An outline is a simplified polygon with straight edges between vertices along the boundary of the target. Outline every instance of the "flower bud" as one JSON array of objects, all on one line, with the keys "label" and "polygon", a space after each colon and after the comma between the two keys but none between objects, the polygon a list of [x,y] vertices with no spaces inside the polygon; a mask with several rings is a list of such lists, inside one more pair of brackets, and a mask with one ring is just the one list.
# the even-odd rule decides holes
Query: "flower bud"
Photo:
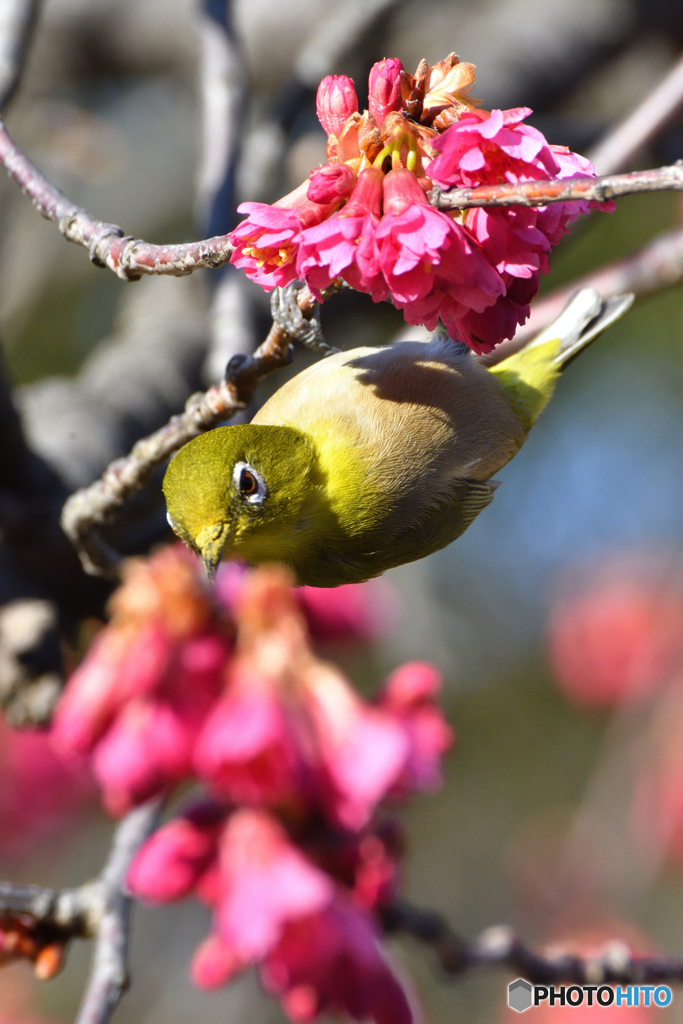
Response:
[{"label": "flower bud", "polygon": [[338,136],[348,118],[358,111],[358,103],[352,79],[346,76],[326,76],[321,82],[318,88],[316,100],[317,115],[322,126],[328,135]]},{"label": "flower bud", "polygon": [[352,169],[346,164],[328,163],[317,169],[311,173],[307,194],[309,199],[316,203],[323,204],[330,204],[339,202],[348,198],[355,185],[356,175]]},{"label": "flower bud", "polygon": [[385,117],[391,111],[399,110],[402,104],[401,83],[401,73],[404,69],[401,61],[396,58],[390,58],[378,62],[372,67],[369,77],[369,110],[377,123],[381,127]]}]

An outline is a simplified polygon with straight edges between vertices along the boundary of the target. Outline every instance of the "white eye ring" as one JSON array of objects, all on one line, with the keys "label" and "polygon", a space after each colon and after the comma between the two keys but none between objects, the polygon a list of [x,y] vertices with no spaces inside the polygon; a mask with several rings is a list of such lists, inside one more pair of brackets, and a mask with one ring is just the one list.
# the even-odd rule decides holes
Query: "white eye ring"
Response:
[{"label": "white eye ring", "polygon": [[261,505],[266,499],[268,492],[265,482],[260,474],[248,462],[240,461],[235,464],[233,472],[233,484],[240,497],[251,505]]}]

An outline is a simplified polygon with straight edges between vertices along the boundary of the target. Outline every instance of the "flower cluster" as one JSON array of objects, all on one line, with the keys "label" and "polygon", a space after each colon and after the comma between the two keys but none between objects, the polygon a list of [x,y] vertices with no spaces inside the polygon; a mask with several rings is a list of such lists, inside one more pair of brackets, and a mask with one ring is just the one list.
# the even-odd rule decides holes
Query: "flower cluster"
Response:
[{"label": "flower cluster", "polygon": [[524,123],[530,109],[478,110],[468,94],[474,82],[474,67],[452,55],[431,67],[423,60],[412,77],[394,57],[375,64],[369,78],[369,109],[360,115],[353,81],[345,76],[329,76],[320,83],[317,98],[318,117],[328,136],[327,163],[311,172],[310,180],[274,204],[244,203],[238,210],[249,215],[230,236],[235,248],[231,261],[267,290],[302,278],[317,297],[339,277],[377,301],[390,299],[409,323],[435,328],[440,318],[451,335],[480,353],[488,352],[528,317],[530,301],[538,291],[540,273],[548,270],[548,251],[560,240],[569,222],[593,205],[612,210],[613,203],[568,202],[535,208],[472,209],[465,214],[441,212],[429,204],[427,194],[434,184],[448,188],[593,175],[591,163],[564,147],[549,145],[541,133]]},{"label": "flower cluster", "polygon": [[89,758],[109,809],[116,814],[192,778],[203,784],[209,796],[160,829],[141,850],[128,877],[131,891],[140,898],[163,902],[193,894],[213,908],[212,933],[196,954],[192,974],[199,985],[221,985],[247,965],[258,964],[264,988],[278,997],[293,1020],[308,1021],[327,1011],[342,1011],[354,1019],[401,1024],[414,1020],[412,1004],[380,946],[377,911],[394,896],[401,839],[393,822],[378,818],[379,805],[439,787],[440,760],[453,738],[434,700],[440,688],[440,674],[430,665],[412,662],[397,669],[373,701],[362,699],[335,665],[322,660],[311,646],[312,633],[324,639],[368,638],[368,615],[378,583],[323,592],[309,588],[291,589],[286,573],[274,567],[251,571],[228,565],[220,569],[215,589],[208,588],[198,561],[180,544],[128,565],[124,584],[113,597],[111,619],[71,678],[54,720],[53,740],[61,750]]},{"label": "flower cluster", "polygon": [[378,928],[371,911],[391,894],[396,872],[395,854],[385,837],[370,829],[358,834],[317,834],[293,839],[274,815],[263,810],[244,807],[230,811],[215,803],[195,805],[156,833],[139,854],[129,875],[128,886],[140,898],[163,903],[193,893],[213,909],[213,931],[195,953],[192,972],[196,984],[209,989],[223,984],[249,965],[258,964],[264,988],[279,999],[293,1021],[308,1021],[325,1012],[344,1012],[356,1020],[372,1020],[380,1024],[401,1024],[415,1019],[410,1001],[381,948]]}]

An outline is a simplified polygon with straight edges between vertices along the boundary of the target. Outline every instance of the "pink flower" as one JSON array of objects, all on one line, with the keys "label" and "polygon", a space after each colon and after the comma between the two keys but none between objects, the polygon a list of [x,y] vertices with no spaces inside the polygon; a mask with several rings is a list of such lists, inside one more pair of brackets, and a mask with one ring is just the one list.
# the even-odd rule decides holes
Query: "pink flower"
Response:
[{"label": "pink flower", "polygon": [[300,587],[294,593],[303,610],[312,640],[317,643],[344,643],[375,640],[391,627],[398,615],[398,600],[393,590],[384,580],[379,579],[360,584],[351,584],[330,588]]},{"label": "pink flower", "polygon": [[10,857],[24,854],[38,839],[57,835],[67,827],[72,827],[74,817],[85,808],[94,795],[91,777],[84,763],[63,757],[55,752],[47,734],[31,730],[14,731],[0,721],[0,855]]},{"label": "pink flower", "polygon": [[[502,339],[513,335],[517,326],[528,318],[530,302],[537,294],[539,273],[548,271],[548,253],[567,230],[567,224],[594,206],[610,211],[615,205],[574,202],[550,204],[540,208],[471,209],[465,217],[466,228],[479,243],[485,255],[507,283],[507,294],[498,298],[494,306],[457,315],[457,311],[451,314],[450,321],[461,340],[479,352],[488,352]],[[547,178],[555,179],[594,175],[594,170],[589,161],[563,147],[549,146],[541,133],[521,122],[530,112],[526,107],[505,111],[495,110],[488,116],[483,112],[469,111],[432,143],[440,155],[427,166],[427,173],[443,187],[480,185],[500,181],[516,182]],[[517,282],[525,278],[529,283],[524,287]]]},{"label": "pink flower", "polygon": [[328,135],[338,137],[344,125],[349,117],[358,111],[358,104],[353,81],[345,75],[336,76],[331,75],[323,78],[317,90],[316,103],[317,114],[322,127]]},{"label": "pink flower", "polygon": [[369,75],[369,111],[377,124],[381,128],[388,112],[400,110],[402,104],[401,81],[401,73],[404,69],[401,61],[396,58],[389,58],[374,64]]},{"label": "pink flower", "polygon": [[463,114],[459,121],[433,140],[432,146],[440,155],[425,168],[429,177],[444,188],[466,186],[475,187],[482,184],[500,181],[516,182],[527,180],[559,177],[560,166],[542,133],[522,122],[532,111],[528,108],[514,108],[506,111],[494,110],[488,114],[484,111],[469,111]]},{"label": "pink flower", "polygon": [[430,206],[414,175],[409,170],[389,171],[384,180],[384,215],[375,232],[375,246],[379,263],[395,304],[404,309],[408,322],[435,322],[447,308],[451,299],[458,311],[473,308],[480,312],[504,292],[504,285],[500,277],[485,259],[476,243],[454,219]]},{"label": "pink flower", "polygon": [[287,577],[274,568],[251,574],[223,573],[218,586],[240,624],[236,653],[228,673],[226,691],[208,718],[196,743],[194,763],[198,774],[222,799],[301,814],[315,813],[335,825],[356,829],[367,824],[378,805],[403,778],[406,793],[417,776],[409,766],[416,756],[405,709],[374,706],[363,700],[335,667],[318,659],[311,651],[298,597],[302,593],[288,588]]},{"label": "pink flower", "polygon": [[[335,588],[295,587],[292,592],[295,601],[303,612],[311,639],[315,643],[343,643],[376,639],[392,627],[399,614],[398,597],[384,579],[374,579],[366,583],[343,585]],[[215,594],[230,616],[238,615],[243,588],[248,585],[249,572],[244,567],[234,563],[222,563],[218,570],[215,585]]]},{"label": "pink flower", "polygon": [[347,828],[358,829],[367,823],[375,809],[399,777],[409,756],[408,737],[394,717],[366,705],[346,683],[343,677],[332,667],[319,663],[309,668],[303,680],[306,708],[312,724],[321,770],[319,777],[323,804],[329,816]]},{"label": "pink flower", "polygon": [[232,264],[244,270],[248,277],[267,290],[287,285],[296,278],[296,256],[301,224],[295,213],[291,210],[260,203],[241,203],[237,212],[250,214],[230,235],[230,240],[236,247],[229,260]]},{"label": "pink flower", "polygon": [[[609,212],[616,210],[616,204],[610,200],[602,203],[596,202],[576,201],[550,204],[545,207],[537,207],[537,226],[547,238],[552,246],[556,246],[567,231],[567,224],[573,222],[581,214],[587,214],[591,208]],[[550,148],[560,168],[556,176],[560,179],[595,176],[595,168],[588,159],[563,147],[551,145]]]},{"label": "pink flower", "polygon": [[278,695],[277,688],[247,665],[239,662],[231,670],[228,692],[214,708],[196,744],[194,764],[199,777],[208,780],[216,793],[238,803],[275,806],[286,804],[299,804],[306,801],[308,774],[298,746],[295,726]]},{"label": "pink flower", "polygon": [[216,926],[221,939],[234,950],[236,957],[244,962],[259,960],[279,941],[286,922],[313,914],[328,906],[333,897],[334,887],[330,878],[308,861],[288,839],[283,828],[269,815],[257,811],[239,810],[229,818],[221,837],[219,853],[222,883],[222,890],[217,912]]},{"label": "pink flower", "polygon": [[237,212],[249,214],[228,237],[236,247],[230,259],[232,264],[244,270],[249,277],[268,291],[279,286],[285,286],[296,278],[296,261],[302,227],[318,224],[332,213],[336,207],[338,200],[325,204],[314,202],[307,196],[308,182],[304,182],[295,190],[272,205],[248,202],[240,205]]},{"label": "pink flower", "polygon": [[[128,889],[140,899],[166,903],[193,892],[213,908],[213,931],[196,951],[192,967],[193,978],[200,987],[215,988],[252,964],[259,966],[264,987],[279,999],[293,1021],[312,1020],[322,1013],[341,1012],[356,1020],[407,1023],[415,1018],[404,990],[381,951],[376,925],[367,909],[387,898],[395,877],[395,863],[387,844],[393,841],[376,833],[358,837],[330,833],[321,839],[343,849],[342,873],[350,876],[341,883],[333,861],[318,847],[318,860],[332,865],[332,872],[316,865],[293,843],[279,823],[267,813],[246,810],[230,811],[217,805],[200,804],[158,830],[139,851],[128,874]],[[346,885],[355,879],[354,900]],[[353,863],[349,873],[343,862],[349,858]]]},{"label": "pink flower", "polygon": [[414,1024],[417,1016],[402,986],[380,948],[377,933],[369,917],[345,899],[337,898],[334,903],[320,913],[288,924],[278,945],[267,957],[261,971],[264,988],[281,999],[284,1010],[296,1024],[306,1024],[322,1014],[342,1014],[356,1021],[370,1020],[380,1024]]},{"label": "pink flower", "polygon": [[342,211],[325,221],[303,232],[297,261],[297,272],[307,283],[316,297],[341,275],[354,287],[370,292],[375,302],[386,297],[387,288],[374,255],[373,246],[375,226],[379,222],[383,174],[378,168],[371,167],[361,172],[354,190]]},{"label": "pink flower", "polygon": [[683,665],[683,595],[664,579],[657,579],[657,573],[633,563],[614,561],[599,568],[590,584],[558,601],[553,610],[549,626],[549,654],[555,676],[566,697],[580,706],[597,709],[606,709],[622,703],[643,699],[670,681],[672,674]]},{"label": "pink flower", "polygon": [[51,736],[59,752],[89,756],[107,808],[117,815],[153,795],[165,792],[190,774],[193,749],[202,726],[221,690],[224,667],[231,651],[224,624],[217,622],[210,596],[201,579],[197,560],[178,544],[147,560],[128,562],[125,581],[112,598],[112,618],[70,679],[55,716]]},{"label": "pink flower", "polygon": [[432,664],[419,662],[405,664],[395,671],[389,678],[379,701],[380,706],[396,715],[403,725],[409,738],[409,755],[402,774],[392,789],[393,796],[405,796],[417,791],[434,791],[442,785],[441,762],[443,756],[453,744],[453,733],[435,702],[442,686],[442,675]]},{"label": "pink flower", "polygon": [[225,810],[213,802],[207,801],[188,808],[182,816],[174,819],[154,833],[137,854],[128,875],[127,886],[139,898],[152,903],[164,903],[184,898],[196,889],[205,873],[217,856],[219,838],[225,819]]},{"label": "pink flower", "polygon": [[518,325],[524,323],[529,314],[530,304],[538,290],[538,273],[530,278],[516,278],[504,272],[501,276],[506,286],[506,293],[481,313],[474,310],[463,311],[457,308],[450,308],[447,299],[441,308],[440,316],[452,337],[457,337],[478,354],[490,353],[502,339],[513,337]]},{"label": "pink flower", "polygon": [[155,689],[167,666],[170,650],[168,637],[159,622],[151,621],[132,634],[114,630],[104,630],[95,638],[85,659],[72,675],[58,708],[53,724],[52,735],[58,749],[88,755],[111,723],[118,710],[127,700],[145,695]]},{"label": "pink flower", "polygon": [[550,248],[550,243],[544,233],[537,228],[537,210],[532,208],[515,207],[507,209],[486,210],[479,208],[468,211],[465,222],[467,229],[480,245],[490,262],[501,274],[506,273],[515,278],[531,278],[548,269],[547,252]]}]

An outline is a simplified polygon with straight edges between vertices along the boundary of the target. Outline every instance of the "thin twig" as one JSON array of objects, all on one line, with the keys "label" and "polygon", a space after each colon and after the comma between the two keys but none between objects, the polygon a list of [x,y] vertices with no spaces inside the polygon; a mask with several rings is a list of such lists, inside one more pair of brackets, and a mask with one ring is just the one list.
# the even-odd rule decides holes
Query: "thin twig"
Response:
[{"label": "thin twig", "polygon": [[631,165],[637,154],[655,138],[683,106],[683,55],[673,66],[664,78],[629,115],[601,140],[587,155],[594,165],[598,174],[613,174]]},{"label": "thin twig", "polygon": [[96,265],[109,268],[124,280],[136,280],[143,274],[166,274],[181,276],[200,268],[217,267],[227,263],[234,248],[224,236],[183,244],[158,246],[124,235],[122,227],[99,221],[64,197],[60,190],[47,179],[13,143],[2,121],[0,121],[0,161],[41,215],[57,224],[65,238],[88,249],[91,259]]},{"label": "thin twig", "polygon": [[535,953],[524,944],[511,927],[500,925],[486,929],[473,943],[468,943],[454,932],[444,918],[437,913],[416,908],[406,903],[397,903],[383,913],[383,923],[386,931],[407,933],[433,949],[443,970],[450,974],[459,975],[476,968],[507,968],[533,983],[545,984],[565,981],[591,985],[607,983],[632,984],[683,981],[683,958],[656,956],[632,957],[626,944],[621,940],[605,943],[603,955],[582,957],[566,953],[550,956]]},{"label": "thin twig", "polygon": [[464,209],[476,207],[501,207],[516,206],[535,207],[557,202],[580,201],[594,201],[601,202],[627,195],[665,191],[683,191],[683,161],[677,161],[674,165],[619,175],[607,175],[600,177],[581,177],[558,180],[543,180],[453,189],[445,191],[435,187],[429,194],[431,204],[441,210]]},{"label": "thin twig", "polygon": [[89,930],[92,919],[89,909],[92,901],[93,883],[74,889],[57,890],[37,886],[2,882],[0,886],[0,922],[16,919],[21,916],[29,916],[35,924],[50,925],[63,930],[71,937],[93,937]]},{"label": "thin twig", "polygon": [[[107,547],[97,533],[97,528],[109,522],[130,496],[148,482],[157,468],[189,440],[201,433],[214,427],[248,406],[259,383],[266,375],[288,364],[292,358],[291,337],[280,326],[273,324],[268,336],[252,356],[236,355],[229,363],[224,380],[204,393],[197,393],[188,399],[184,413],[173,417],[166,426],[137,442],[129,455],[110,464],[100,479],[88,487],[74,493],[65,504],[61,519],[62,527],[77,549],[86,572],[95,575],[116,575],[118,556]],[[313,317],[317,302],[305,287],[297,294],[298,305],[305,317]]]},{"label": "thin twig", "polygon": [[106,1024],[129,984],[127,956],[132,899],[125,893],[125,880],[134,856],[155,827],[161,810],[161,801],[155,800],[134,810],[122,821],[116,832],[111,853],[99,880],[102,904],[95,935],[95,946],[90,977],[75,1024]]},{"label": "thin twig", "polygon": [[493,365],[522,348],[528,340],[548,324],[561,312],[570,296],[581,287],[593,287],[605,298],[630,292],[641,297],[679,283],[683,280],[683,227],[661,234],[631,256],[613,262],[574,281],[532,305],[529,319],[516,333],[512,339],[499,345],[490,356],[483,357],[481,361],[487,365]]},{"label": "thin twig", "polygon": [[[229,260],[234,248],[225,235],[186,244],[158,246],[123,235],[123,228],[99,221],[65,198],[59,189],[46,179],[12,141],[0,120],[0,161],[43,217],[55,222],[66,239],[88,248],[91,260],[97,265],[109,268],[124,280],[136,280],[143,274],[167,274],[182,276],[200,268],[223,266]],[[683,189],[683,163],[679,162],[669,167],[600,178],[578,178],[559,181],[537,181],[441,191],[438,187],[430,192],[430,200],[438,209],[462,209],[484,206],[535,206],[564,201],[602,201],[620,196],[639,193]]]}]

